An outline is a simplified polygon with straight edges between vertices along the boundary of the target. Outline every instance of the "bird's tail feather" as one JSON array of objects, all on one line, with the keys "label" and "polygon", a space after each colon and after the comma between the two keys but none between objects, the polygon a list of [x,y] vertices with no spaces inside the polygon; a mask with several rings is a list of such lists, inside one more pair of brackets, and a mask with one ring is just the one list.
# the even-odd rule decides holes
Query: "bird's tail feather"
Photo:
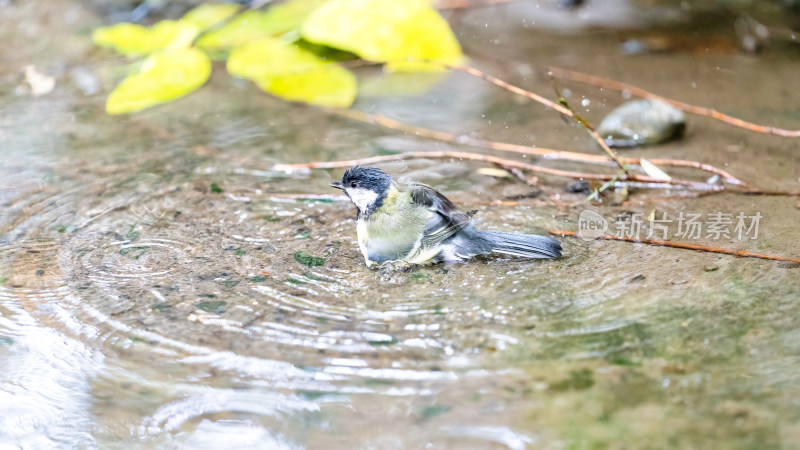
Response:
[{"label": "bird's tail feather", "polygon": [[491,243],[491,252],[498,253],[527,258],[556,258],[561,257],[561,252],[562,248],[560,242],[552,238],[544,236],[481,230],[482,236]]}]

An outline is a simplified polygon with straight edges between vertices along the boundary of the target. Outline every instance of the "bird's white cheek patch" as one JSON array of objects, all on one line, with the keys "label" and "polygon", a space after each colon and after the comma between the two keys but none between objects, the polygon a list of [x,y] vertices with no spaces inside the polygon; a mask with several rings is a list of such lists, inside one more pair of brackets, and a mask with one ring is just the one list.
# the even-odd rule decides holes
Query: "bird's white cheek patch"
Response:
[{"label": "bird's white cheek patch", "polygon": [[346,191],[348,195],[353,202],[362,213],[366,212],[373,203],[377,200],[378,194],[372,190],[360,188],[348,188]]}]

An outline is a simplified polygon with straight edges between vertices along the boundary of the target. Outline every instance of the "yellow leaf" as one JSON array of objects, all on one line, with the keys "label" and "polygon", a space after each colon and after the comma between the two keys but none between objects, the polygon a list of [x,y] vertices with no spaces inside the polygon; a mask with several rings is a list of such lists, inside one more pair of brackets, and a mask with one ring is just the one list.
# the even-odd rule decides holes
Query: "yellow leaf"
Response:
[{"label": "yellow leaf", "polygon": [[266,11],[265,18],[266,22],[275,34],[281,34],[299,28],[308,16],[316,9],[328,0],[293,0],[272,7]]},{"label": "yellow leaf", "polygon": [[164,20],[151,27],[146,27],[139,25],[127,23],[122,23],[108,27],[97,28],[93,33],[93,41],[100,46],[112,48],[119,53],[128,56],[147,55],[168,48],[175,49],[189,46],[198,33],[198,29],[195,25],[178,21]]},{"label": "yellow leaf", "polygon": [[354,75],[336,64],[324,61],[312,53],[299,48],[294,44],[287,44],[276,39],[265,38],[235,49],[231,54],[227,64],[228,71],[233,75],[252,80],[263,90],[281,98],[292,101],[300,101],[313,104],[338,107],[347,107],[354,101],[357,91],[357,84]]},{"label": "yellow leaf", "polygon": [[223,4],[203,4],[191,10],[184,15],[180,21],[194,25],[201,31],[205,30],[237,13],[239,9],[239,5],[228,3]]},{"label": "yellow leaf", "polygon": [[274,6],[265,12],[257,11],[248,11],[243,13],[218,30],[209,33],[198,40],[198,46],[215,50],[236,47],[261,38],[279,35],[297,29],[311,12],[326,0],[295,0]]},{"label": "yellow leaf", "polygon": [[448,24],[427,0],[331,0],[314,11],[303,24],[301,34],[308,41],[350,51],[365,59],[387,63],[388,69],[407,71],[428,71],[442,68],[418,61],[421,59],[429,59],[451,64],[458,64],[464,59],[459,44]]},{"label": "yellow leaf", "polygon": [[203,36],[198,39],[197,44],[199,47],[209,49],[222,49],[237,46],[258,38],[270,35],[269,31],[264,25],[264,17],[265,13],[260,11],[246,11],[235,18],[222,27]]},{"label": "yellow leaf", "polygon": [[359,87],[359,95],[366,97],[386,97],[419,96],[424,94],[447,77],[447,74],[442,72],[434,73],[429,72],[425,73],[391,72],[393,73],[383,73],[378,76],[372,77],[361,81]]},{"label": "yellow leaf", "polygon": [[106,111],[110,114],[123,114],[137,111],[182,97],[203,85],[211,75],[211,63],[208,57],[201,51],[194,47],[157,53],[149,57],[142,66],[140,72],[129,76],[120,83],[110,95],[106,104]]},{"label": "yellow leaf", "polygon": [[343,69],[335,70],[336,66],[331,65],[330,67],[318,70],[312,73],[287,76],[270,77],[262,80],[256,80],[256,84],[263,90],[288,101],[295,101],[324,106],[340,107],[344,108],[349,106],[353,103],[357,89],[355,79],[350,72]]}]

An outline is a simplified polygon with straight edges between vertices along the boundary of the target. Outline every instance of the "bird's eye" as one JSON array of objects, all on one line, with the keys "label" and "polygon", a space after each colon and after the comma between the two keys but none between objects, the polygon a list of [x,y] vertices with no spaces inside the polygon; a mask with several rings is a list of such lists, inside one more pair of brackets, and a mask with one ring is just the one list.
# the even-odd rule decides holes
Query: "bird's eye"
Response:
[{"label": "bird's eye", "polygon": [[354,181],[350,183],[350,187],[352,188],[356,188],[357,187],[357,183]]}]

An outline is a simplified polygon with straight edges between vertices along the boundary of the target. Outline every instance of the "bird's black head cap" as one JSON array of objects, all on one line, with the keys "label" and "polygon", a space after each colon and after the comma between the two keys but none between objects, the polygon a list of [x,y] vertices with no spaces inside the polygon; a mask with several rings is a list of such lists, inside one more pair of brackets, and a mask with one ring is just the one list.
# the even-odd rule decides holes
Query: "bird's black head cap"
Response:
[{"label": "bird's black head cap", "polygon": [[[343,190],[359,208],[359,218],[364,214],[368,216],[382,206],[389,190],[393,186],[394,182],[391,177],[379,169],[371,167],[364,167],[357,165],[345,171],[341,181],[337,181],[331,184],[331,186]],[[357,194],[361,189],[370,191],[375,193],[374,200],[370,200],[368,205],[359,206],[359,195]]]},{"label": "bird's black head cap", "polygon": [[361,188],[371,190],[379,194],[384,194],[393,184],[391,177],[378,168],[370,167],[364,167],[357,165],[347,170],[346,170],[342,178],[342,187],[346,189],[349,188]]}]

